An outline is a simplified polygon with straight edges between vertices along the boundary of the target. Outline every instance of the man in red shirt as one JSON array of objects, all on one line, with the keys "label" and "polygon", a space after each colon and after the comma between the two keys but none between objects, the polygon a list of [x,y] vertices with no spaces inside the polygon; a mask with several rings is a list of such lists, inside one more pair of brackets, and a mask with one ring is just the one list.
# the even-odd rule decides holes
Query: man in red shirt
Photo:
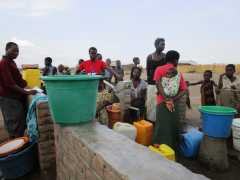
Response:
[{"label": "man in red shirt", "polygon": [[18,69],[14,60],[18,57],[19,51],[18,45],[13,42],[9,42],[6,46],[6,51],[5,55],[0,62],[0,107],[3,115],[5,128],[6,128],[9,134],[10,138],[14,138],[19,137],[24,135],[26,125],[26,121],[25,121],[27,109],[25,104],[27,95],[33,95],[37,92],[34,90],[27,91],[24,89],[27,85],[26,81],[23,80],[19,70]]},{"label": "man in red shirt", "polygon": [[97,49],[95,47],[91,47],[89,50],[90,60],[85,61],[79,65],[79,67],[76,73],[79,74],[77,73],[86,72],[84,73],[88,74],[92,73],[100,75],[104,74],[104,71],[107,67],[106,63],[103,61],[99,59],[97,59]]}]

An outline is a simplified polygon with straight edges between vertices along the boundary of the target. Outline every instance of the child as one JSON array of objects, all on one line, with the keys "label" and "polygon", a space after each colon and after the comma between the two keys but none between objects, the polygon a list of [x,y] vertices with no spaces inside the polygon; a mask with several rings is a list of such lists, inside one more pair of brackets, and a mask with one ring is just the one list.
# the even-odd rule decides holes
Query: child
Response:
[{"label": "child", "polygon": [[212,71],[208,70],[207,69],[204,73],[203,77],[204,79],[198,82],[194,83],[189,83],[189,86],[200,85],[201,83],[201,104],[207,106],[212,106],[216,105],[216,102],[214,92],[214,86],[215,88],[217,87],[216,83],[212,80],[211,81],[212,75]]},{"label": "child", "polygon": [[[156,84],[158,85],[158,88],[161,94],[165,96],[166,99],[175,97],[178,94],[180,81],[180,75],[177,70],[176,68],[171,68],[166,74],[165,76],[160,79],[160,83]],[[171,112],[174,111],[174,107],[172,105],[167,103],[167,107]]]}]

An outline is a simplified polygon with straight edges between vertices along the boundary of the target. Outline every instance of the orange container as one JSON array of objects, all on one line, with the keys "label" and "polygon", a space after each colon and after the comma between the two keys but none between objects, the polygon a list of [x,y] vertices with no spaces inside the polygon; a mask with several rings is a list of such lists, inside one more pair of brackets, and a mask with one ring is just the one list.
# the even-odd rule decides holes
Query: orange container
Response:
[{"label": "orange container", "polygon": [[121,113],[120,109],[118,109],[120,110],[114,109],[112,105],[108,106],[106,108],[108,115],[109,123],[108,121],[108,126],[111,130],[116,122],[121,122]]},{"label": "orange container", "polygon": [[153,129],[153,124],[147,121],[143,120],[136,122],[134,122],[134,126],[136,127],[137,131],[137,133],[136,142],[143,145],[148,146],[150,145],[152,141]]}]

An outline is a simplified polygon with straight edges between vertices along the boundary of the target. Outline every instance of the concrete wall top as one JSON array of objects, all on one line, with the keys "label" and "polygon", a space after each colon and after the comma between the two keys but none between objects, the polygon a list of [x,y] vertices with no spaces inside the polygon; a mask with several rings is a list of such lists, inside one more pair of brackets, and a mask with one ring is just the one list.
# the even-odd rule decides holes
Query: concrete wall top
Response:
[{"label": "concrete wall top", "polygon": [[138,144],[123,136],[114,132],[106,127],[96,122],[91,123],[78,126],[70,127],[60,127],[62,133],[68,136],[72,136],[80,142],[82,143],[91,151],[102,157],[105,162],[110,165],[116,171],[122,176],[127,177],[126,179],[133,180],[205,180],[209,179],[201,175],[195,174],[180,164],[170,161],[159,155],[148,150],[148,148]]}]

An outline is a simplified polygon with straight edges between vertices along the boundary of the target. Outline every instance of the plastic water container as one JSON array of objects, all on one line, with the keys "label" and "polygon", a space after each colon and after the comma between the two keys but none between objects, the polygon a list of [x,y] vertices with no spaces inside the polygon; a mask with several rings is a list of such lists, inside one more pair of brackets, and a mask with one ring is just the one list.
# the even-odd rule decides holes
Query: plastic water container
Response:
[{"label": "plastic water container", "polygon": [[226,138],[230,136],[231,130],[232,121],[237,111],[234,109],[229,107],[219,106],[202,106],[198,109],[201,113],[202,118],[203,122],[203,132],[207,135],[211,137],[220,138]]},{"label": "plastic water container", "polygon": [[236,118],[238,119],[234,119],[232,124],[233,140],[233,145],[234,149],[238,150],[239,152],[240,150],[240,118]]},{"label": "plastic water container", "polygon": [[40,69],[24,69],[22,75],[24,80],[26,81],[29,88],[40,87],[41,85],[41,81],[40,77],[41,77]]},{"label": "plastic water container", "polygon": [[181,154],[185,157],[195,157],[198,153],[200,146],[200,144],[203,138],[203,133],[199,131],[196,129],[193,128],[186,133],[182,134],[182,137],[180,145],[180,150]]},{"label": "plastic water container", "polygon": [[108,126],[111,130],[113,128],[114,124],[121,121],[121,113],[120,109],[114,108],[113,109],[113,105],[110,105],[106,107],[106,108],[108,115],[108,120],[109,118],[108,122]]},{"label": "plastic water container", "polygon": [[143,145],[148,146],[150,145],[152,141],[153,129],[153,124],[147,121],[143,120],[136,122],[134,122],[134,126],[136,127],[137,131],[137,133],[136,142]]},{"label": "plastic water container", "polygon": [[2,171],[4,179],[15,179],[23,176],[27,174],[37,167],[37,145],[35,141],[34,143],[30,144],[27,148],[21,151],[14,154],[12,154],[6,157],[0,158],[0,170]]},{"label": "plastic water container", "polygon": [[68,124],[76,124],[88,122],[95,118],[96,110],[96,99],[98,88],[99,81],[101,78],[101,76],[75,75],[69,75],[65,76],[61,75],[62,76],[50,76],[42,77],[45,83],[49,101],[51,113],[55,122],[58,123],[67,125]]},{"label": "plastic water container", "polygon": [[153,146],[149,146],[149,149],[154,152],[163,156],[169,160],[175,161],[175,152],[172,148],[165,144],[162,144],[158,147],[160,148],[157,148]]},{"label": "plastic water container", "polygon": [[118,133],[123,135],[134,141],[135,141],[137,133],[137,129],[132,125],[127,123],[118,122],[114,124],[113,130]]}]

